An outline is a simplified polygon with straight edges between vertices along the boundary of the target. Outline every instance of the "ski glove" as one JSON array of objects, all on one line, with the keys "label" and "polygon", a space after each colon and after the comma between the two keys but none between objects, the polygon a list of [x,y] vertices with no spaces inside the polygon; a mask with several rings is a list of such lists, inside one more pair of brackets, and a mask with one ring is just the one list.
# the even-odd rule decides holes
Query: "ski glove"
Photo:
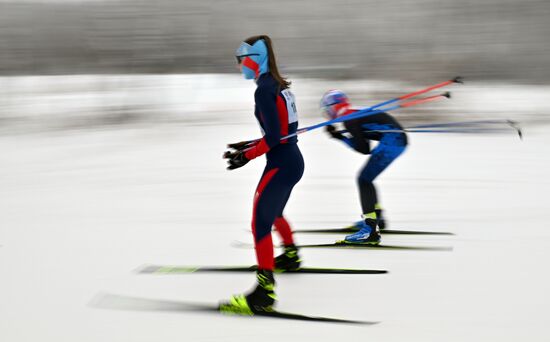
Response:
[{"label": "ski glove", "polygon": [[332,125],[328,125],[324,127],[327,133],[328,132],[332,138],[340,140],[342,140],[345,138],[343,134],[335,130],[337,129]]},{"label": "ski glove", "polygon": [[251,147],[255,145],[255,141],[253,140],[249,140],[251,141],[243,141],[235,143],[228,144],[227,147],[234,149],[237,151],[241,151],[249,147]]},{"label": "ski glove", "polygon": [[230,165],[226,168],[229,170],[233,170],[241,167],[245,165],[249,162],[249,159],[247,159],[244,152],[242,151],[238,151],[234,152],[226,151],[223,156],[224,159],[228,159],[228,165]]}]

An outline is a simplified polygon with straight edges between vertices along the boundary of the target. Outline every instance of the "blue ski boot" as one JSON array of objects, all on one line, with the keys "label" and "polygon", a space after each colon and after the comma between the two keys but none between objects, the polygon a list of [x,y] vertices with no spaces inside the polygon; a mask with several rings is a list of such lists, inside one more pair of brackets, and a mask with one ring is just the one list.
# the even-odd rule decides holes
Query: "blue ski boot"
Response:
[{"label": "blue ski boot", "polygon": [[346,228],[352,231],[359,231],[362,229],[367,227],[367,226],[364,221],[365,220],[360,220],[351,225],[347,227]]},{"label": "blue ski boot", "polygon": [[357,232],[353,234],[346,236],[343,242],[345,243],[358,244],[364,244],[379,245],[381,238],[380,233],[377,228],[376,219],[369,216],[364,221],[364,227]]},{"label": "blue ski boot", "polygon": [[[382,210],[376,210],[377,218],[377,225],[379,229],[380,230],[384,230],[386,227],[386,222],[383,216],[382,215]],[[367,228],[368,226],[365,222],[364,220],[363,220],[355,222],[353,225],[346,227],[347,229],[358,231],[364,228]]]}]

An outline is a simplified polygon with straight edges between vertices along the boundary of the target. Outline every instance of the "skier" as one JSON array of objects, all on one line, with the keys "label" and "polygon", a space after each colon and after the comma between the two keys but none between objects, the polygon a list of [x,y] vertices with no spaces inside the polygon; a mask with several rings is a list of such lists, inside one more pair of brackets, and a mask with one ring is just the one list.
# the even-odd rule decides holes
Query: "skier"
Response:
[{"label": "skier", "polygon": [[[224,153],[224,158],[228,159],[228,170],[240,168],[253,159],[266,153],[267,163],[254,195],[252,222],[252,228],[258,265],[257,278],[257,285],[251,293],[233,296],[228,303],[220,305],[221,311],[245,314],[252,314],[259,311],[271,311],[276,299],[274,290],[275,282],[273,275],[274,268],[281,270],[294,270],[300,267],[300,259],[294,243],[291,227],[283,215],[284,209],[293,188],[302,177],[304,169],[304,162],[298,146],[296,136],[281,140],[285,136],[296,132],[298,121],[294,96],[289,89],[290,83],[279,74],[271,40],[267,35],[249,37],[239,47],[236,52],[237,61],[241,71],[246,79],[253,79],[257,85],[255,93],[255,116],[261,128],[264,137],[251,147],[245,142],[227,145],[236,151]],[[271,227],[274,226],[280,235],[284,245],[284,253],[274,260]]]},{"label": "skier", "polygon": [[[342,141],[359,153],[371,155],[369,159],[358,175],[358,184],[363,215],[363,220],[356,222],[353,228],[358,229],[356,233],[346,236],[343,242],[348,243],[362,243],[375,245],[380,243],[380,229],[384,229],[386,224],[382,214],[382,209],[378,201],[376,188],[373,182],[405,149],[407,145],[407,137],[405,133],[399,131],[403,129],[396,119],[383,112],[343,122],[350,136],[346,136],[331,125],[326,126],[326,130],[331,137]],[[328,118],[332,119],[354,113],[358,109],[352,109],[349,99],[346,94],[339,90],[330,90],[322,96],[321,106]],[[370,140],[378,141],[377,146],[371,151]]]}]

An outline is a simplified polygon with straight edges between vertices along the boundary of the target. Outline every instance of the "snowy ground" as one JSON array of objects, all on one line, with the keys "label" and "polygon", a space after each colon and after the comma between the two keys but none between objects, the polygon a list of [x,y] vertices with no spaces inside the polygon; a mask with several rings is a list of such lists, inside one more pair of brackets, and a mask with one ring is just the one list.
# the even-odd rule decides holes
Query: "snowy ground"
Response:
[{"label": "snowy ground", "polygon": [[[227,172],[221,157],[225,143],[257,136],[257,125],[248,113],[240,113],[236,124],[214,108],[188,122],[173,120],[87,128],[22,130],[30,125],[17,121],[17,134],[8,132],[0,136],[0,341],[116,341],[295,341],[315,338],[321,341],[507,341],[549,341],[547,326],[550,303],[549,249],[550,138],[547,125],[527,126],[523,142],[515,134],[492,136],[414,134],[409,149],[378,182],[393,229],[452,231],[452,237],[383,236],[385,244],[453,246],[453,252],[345,250],[303,250],[302,256],[308,266],[388,269],[388,275],[341,276],[327,275],[278,275],[279,310],[382,322],[367,327],[232,317],[175,310],[169,301],[215,302],[251,288],[254,274],[201,274],[169,276],[139,275],[132,271],[146,263],[177,265],[220,265],[251,264],[255,262],[253,251],[231,247],[232,240],[251,242],[249,227],[252,195],[264,162],[259,159],[234,172]],[[286,213],[296,229],[341,227],[357,219],[360,213],[354,178],[365,159],[317,131],[303,135],[299,141],[307,164],[304,178],[297,186]],[[299,243],[329,242],[341,236],[298,235]],[[250,104],[248,100],[229,104],[236,113]],[[104,294],[134,297],[123,304]],[[522,120],[515,109],[501,114]],[[43,113],[54,115],[56,107],[42,108]]]}]

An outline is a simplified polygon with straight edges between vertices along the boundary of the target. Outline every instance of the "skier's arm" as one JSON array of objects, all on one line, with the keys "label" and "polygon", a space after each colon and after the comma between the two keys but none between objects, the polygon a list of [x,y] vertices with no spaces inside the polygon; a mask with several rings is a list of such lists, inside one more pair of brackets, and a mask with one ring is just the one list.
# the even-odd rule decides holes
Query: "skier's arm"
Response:
[{"label": "skier's arm", "polygon": [[351,148],[354,148],[352,140],[347,136],[337,131],[335,127],[332,125],[329,125],[325,126],[325,131],[334,139],[335,139],[339,140],[343,142]]},{"label": "skier's arm", "polygon": [[351,138],[348,138],[347,141],[344,141],[346,144],[358,152],[364,154],[370,154],[371,149],[370,148],[370,140],[366,139],[360,121],[352,120],[345,125],[351,135]]},{"label": "skier's arm", "polygon": [[263,127],[265,134],[261,140],[251,149],[245,153],[245,157],[250,160],[267,153],[273,147],[280,143],[281,133],[280,124],[276,104],[276,98],[277,94],[272,89],[264,87],[259,87],[255,93],[255,100],[262,117],[263,123]]}]

